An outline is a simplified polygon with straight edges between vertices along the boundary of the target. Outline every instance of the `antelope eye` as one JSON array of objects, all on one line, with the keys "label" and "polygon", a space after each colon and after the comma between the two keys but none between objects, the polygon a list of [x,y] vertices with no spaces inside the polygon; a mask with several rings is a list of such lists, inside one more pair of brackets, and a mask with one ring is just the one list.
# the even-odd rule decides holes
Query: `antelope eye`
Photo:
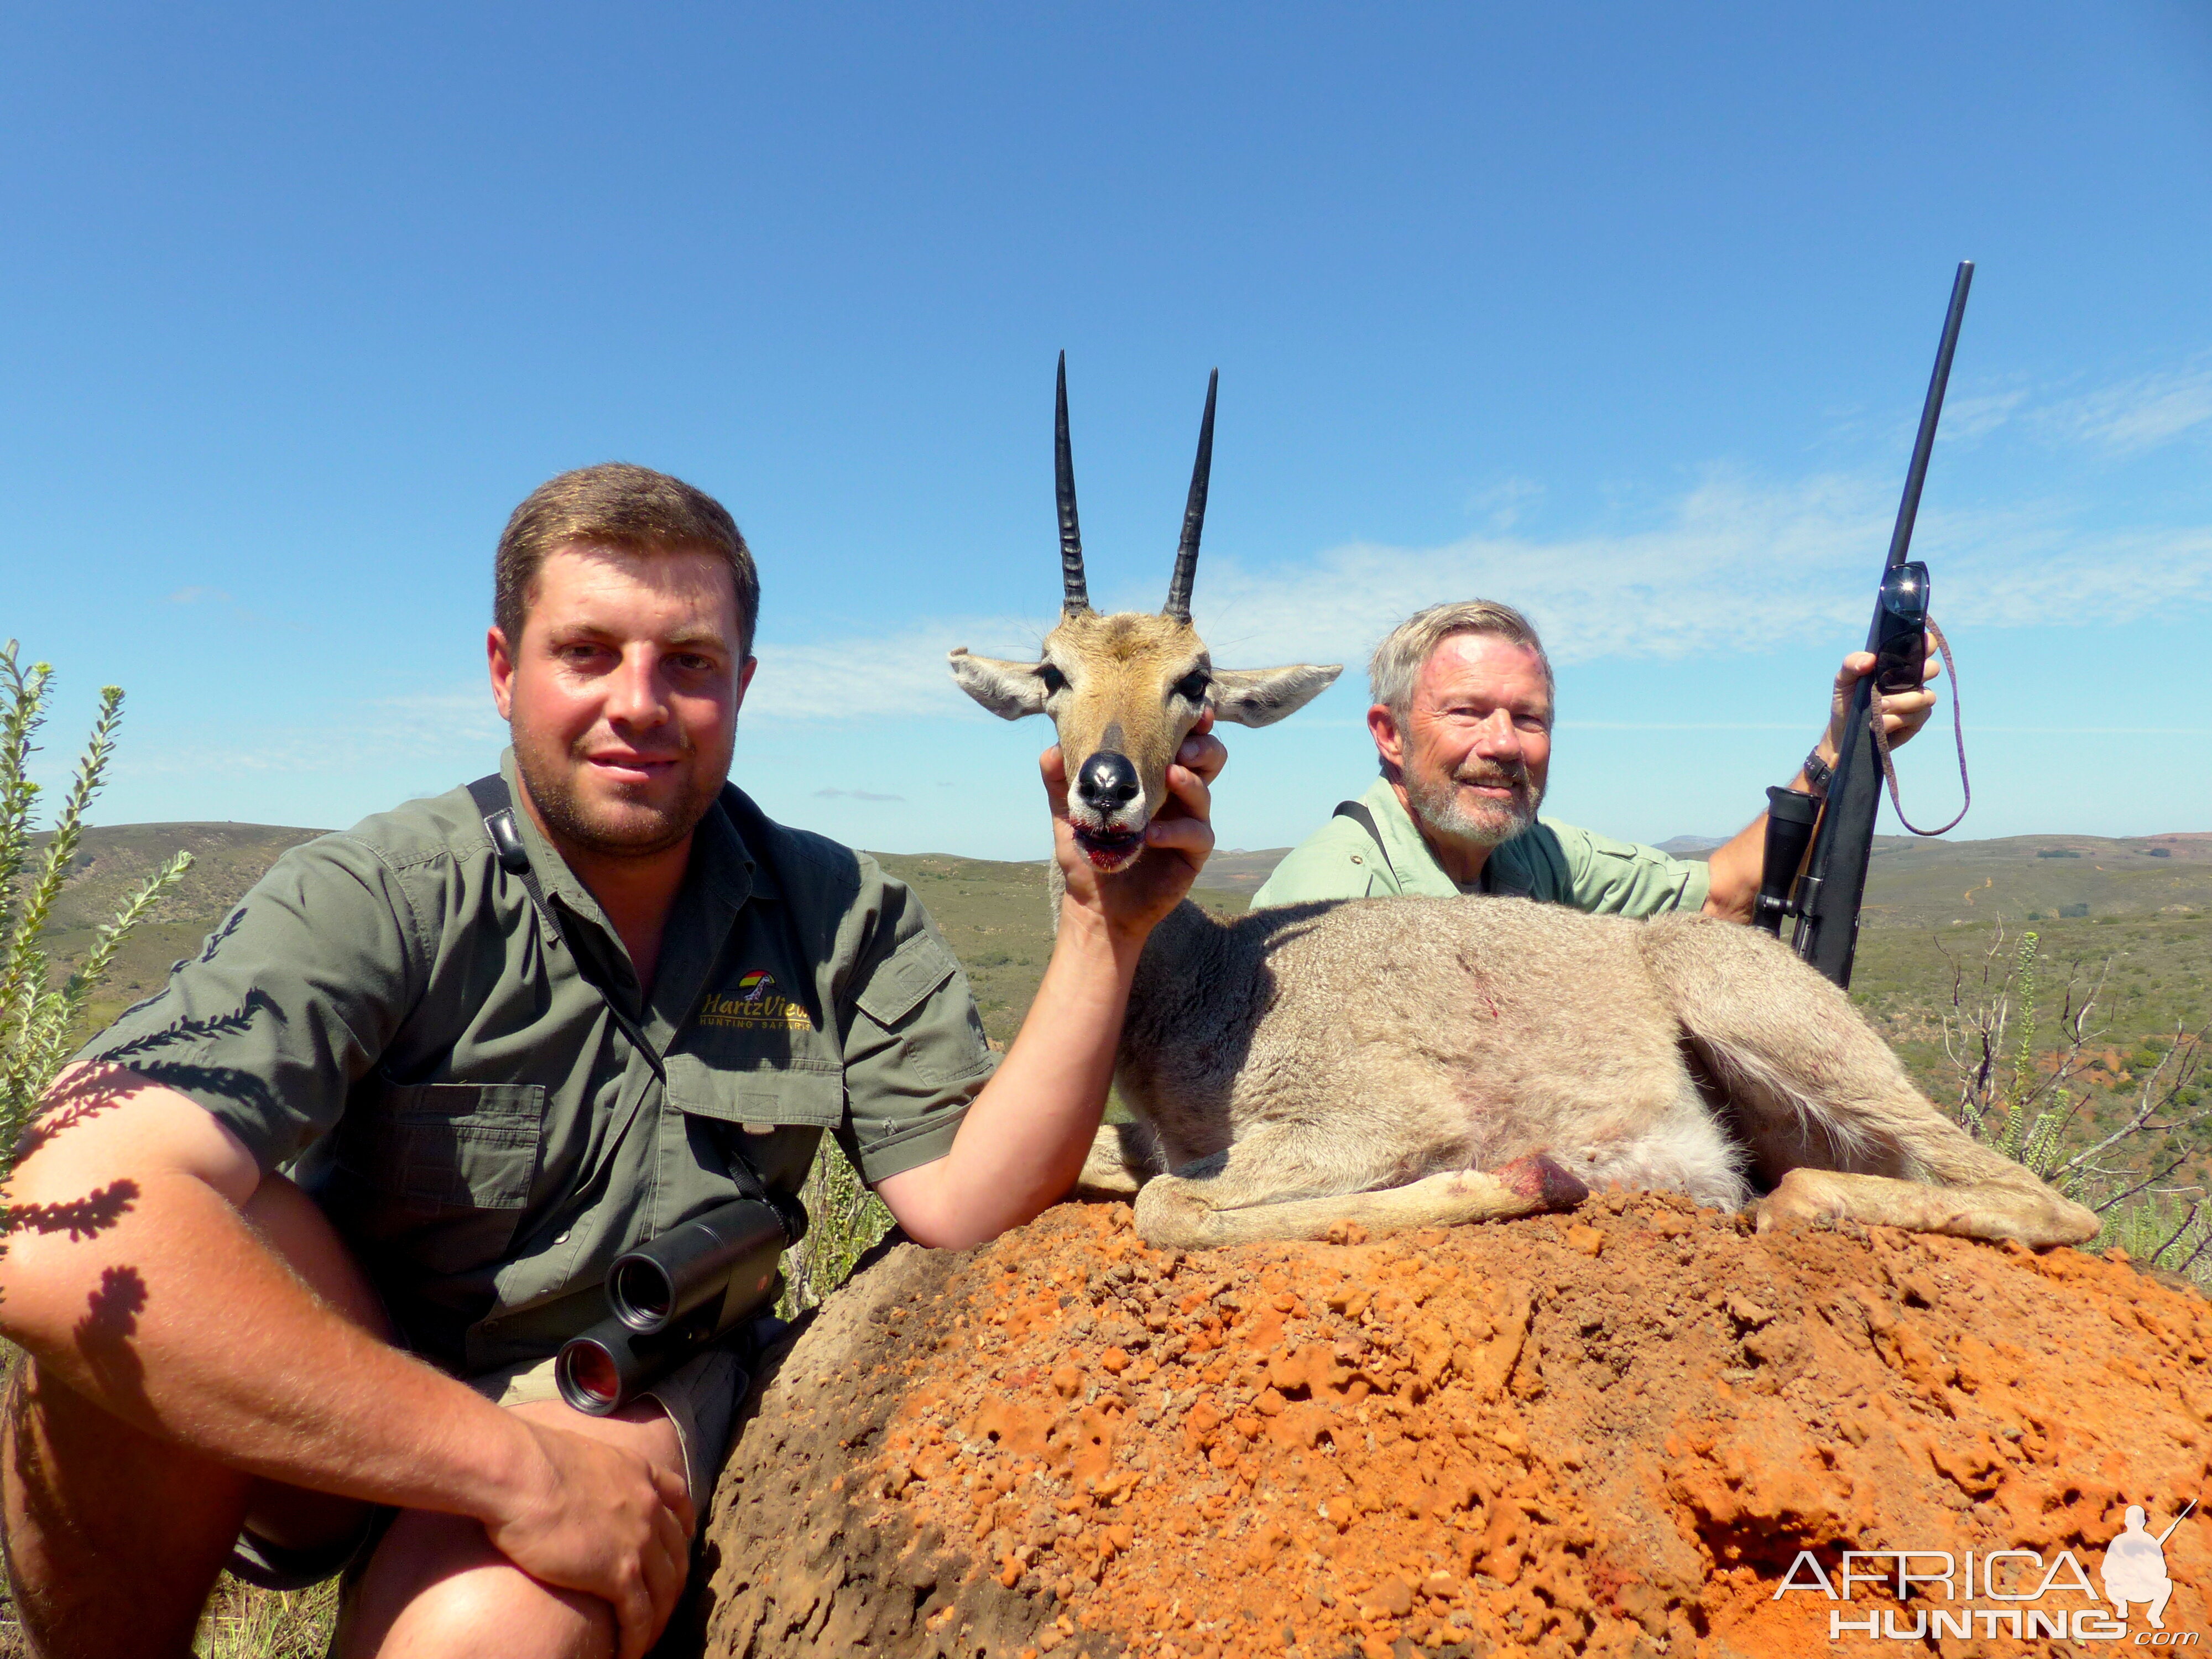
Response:
[{"label": "antelope eye", "polygon": [[1173,690],[1176,696],[1194,702],[1202,702],[1210,684],[1210,676],[1201,671],[1190,673],[1176,683]]},{"label": "antelope eye", "polygon": [[1066,684],[1065,677],[1057,667],[1048,662],[1041,665],[1037,672],[1048,696],[1056,695]]}]

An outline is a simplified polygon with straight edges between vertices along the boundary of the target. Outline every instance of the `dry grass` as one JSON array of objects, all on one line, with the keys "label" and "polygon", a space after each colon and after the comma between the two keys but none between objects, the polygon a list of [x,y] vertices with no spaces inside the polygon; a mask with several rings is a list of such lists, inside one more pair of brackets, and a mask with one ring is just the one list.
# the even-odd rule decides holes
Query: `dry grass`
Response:
[{"label": "dry grass", "polygon": [[[337,1615],[336,1580],[305,1591],[283,1594],[258,1590],[225,1574],[217,1585],[194,1642],[193,1652],[205,1659],[322,1659],[329,1646]],[[15,1620],[12,1598],[0,1592],[0,1659],[30,1659],[31,1651]]]}]

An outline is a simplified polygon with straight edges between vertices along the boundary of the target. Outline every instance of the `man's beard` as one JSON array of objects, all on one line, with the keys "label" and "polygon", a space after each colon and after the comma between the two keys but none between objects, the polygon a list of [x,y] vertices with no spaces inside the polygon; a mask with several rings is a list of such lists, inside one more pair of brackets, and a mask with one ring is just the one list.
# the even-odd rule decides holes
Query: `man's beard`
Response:
[{"label": "man's beard", "polygon": [[629,810],[612,821],[603,807],[595,813],[593,805],[572,784],[579,771],[557,769],[543,777],[520,743],[515,747],[517,769],[532,805],[554,839],[592,854],[608,858],[646,858],[666,850],[687,838],[716,799],[720,786],[705,784],[685,770],[683,790],[667,809],[647,807],[638,802],[625,803]]},{"label": "man's beard", "polygon": [[[1523,832],[1534,823],[1543,792],[1533,786],[1524,765],[1505,768],[1473,763],[1453,774],[1401,774],[1414,817],[1437,836],[1467,846],[1492,849]],[[1458,793],[1461,783],[1511,788],[1511,801],[1481,800],[1471,804]]]}]

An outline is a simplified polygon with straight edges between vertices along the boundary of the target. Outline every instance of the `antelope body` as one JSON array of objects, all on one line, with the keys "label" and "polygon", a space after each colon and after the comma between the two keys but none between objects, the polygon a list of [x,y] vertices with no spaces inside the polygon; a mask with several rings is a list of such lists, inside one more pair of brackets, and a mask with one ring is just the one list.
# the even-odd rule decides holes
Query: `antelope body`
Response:
[{"label": "antelope body", "polygon": [[[1697,915],[1632,922],[1513,898],[1357,900],[1270,908],[1224,922],[1186,902],[1155,930],[1141,957],[1120,1043],[1115,1082],[1139,1123],[1102,1130],[1084,1176],[1088,1186],[1135,1192],[1138,1231],[1154,1245],[1190,1248],[1267,1238],[1316,1237],[1346,1218],[1376,1230],[1481,1220],[1571,1206],[1601,1184],[1681,1190],[1700,1203],[1736,1207],[1757,1199],[1760,1226],[1821,1215],[2041,1246],[2088,1239],[2099,1220],[1959,1129],[1913,1087],[1894,1054],[1834,985],[1760,931]],[[1215,398],[1211,384],[1175,575],[1163,613],[1098,615],[1088,605],[1074,499],[1062,359],[1056,434],[1065,611],[1033,665],[951,653],[955,678],[1002,717],[1050,714],[1073,780],[1070,819],[1094,866],[1117,872],[1143,856],[1143,828],[1165,798],[1165,768],[1204,708],[1232,722],[1261,726],[1296,711],[1341,672],[1310,665],[1237,673],[1214,669],[1188,608],[1206,501]]]}]

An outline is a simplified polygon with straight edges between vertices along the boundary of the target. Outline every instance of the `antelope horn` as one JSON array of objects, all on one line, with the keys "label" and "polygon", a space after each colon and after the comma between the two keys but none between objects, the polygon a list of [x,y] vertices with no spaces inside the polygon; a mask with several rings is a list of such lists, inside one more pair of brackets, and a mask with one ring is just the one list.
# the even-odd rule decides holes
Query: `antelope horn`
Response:
[{"label": "antelope horn", "polygon": [[1190,600],[1206,503],[1210,476],[1218,369],[1212,372],[1178,550],[1164,614],[1186,623],[1190,620]]},{"label": "antelope horn", "polygon": [[1057,504],[1064,586],[1063,611],[1072,614],[1090,611],[1078,517],[1068,422],[1064,350],[1060,355],[1057,386],[1055,443]]}]

